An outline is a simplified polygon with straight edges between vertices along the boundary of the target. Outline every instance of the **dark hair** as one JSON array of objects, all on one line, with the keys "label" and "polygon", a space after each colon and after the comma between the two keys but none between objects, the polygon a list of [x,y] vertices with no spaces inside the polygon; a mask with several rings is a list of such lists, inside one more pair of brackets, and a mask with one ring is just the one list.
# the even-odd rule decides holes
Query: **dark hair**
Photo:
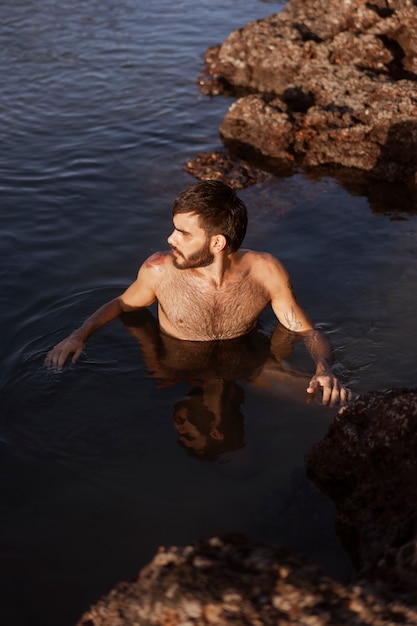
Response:
[{"label": "dark hair", "polygon": [[180,213],[194,213],[200,217],[200,224],[209,236],[220,234],[224,235],[227,241],[226,252],[236,252],[241,245],[246,234],[247,222],[247,210],[245,204],[237,196],[234,190],[224,182],[210,180],[191,185],[178,195],[173,204],[173,216]]}]

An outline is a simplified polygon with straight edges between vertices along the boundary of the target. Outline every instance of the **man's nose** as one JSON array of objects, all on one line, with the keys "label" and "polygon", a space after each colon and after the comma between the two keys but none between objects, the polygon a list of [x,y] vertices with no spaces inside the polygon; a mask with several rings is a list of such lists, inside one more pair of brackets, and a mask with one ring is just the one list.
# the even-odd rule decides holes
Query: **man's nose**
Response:
[{"label": "man's nose", "polygon": [[167,239],[168,244],[171,246],[175,246],[175,231],[173,231],[169,236]]}]

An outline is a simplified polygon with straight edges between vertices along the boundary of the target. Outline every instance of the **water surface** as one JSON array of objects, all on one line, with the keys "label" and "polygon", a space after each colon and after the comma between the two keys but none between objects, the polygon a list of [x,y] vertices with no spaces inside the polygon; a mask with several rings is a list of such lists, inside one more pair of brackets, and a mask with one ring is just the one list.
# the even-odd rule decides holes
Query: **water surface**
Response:
[{"label": "water surface", "polygon": [[[284,370],[266,386],[254,385],[256,376],[240,371],[220,389],[228,444],[212,448],[204,461],[200,437],[193,451],[193,426],[211,443],[207,372],[198,379],[185,373],[156,376],[142,345],[159,345],[152,319],[116,321],[92,337],[79,363],[60,374],[47,371],[42,364],[47,350],[101,304],[119,293],[134,279],[139,265],[150,254],[166,247],[173,197],[193,180],[181,167],[200,151],[221,149],[217,128],[231,100],[201,96],[196,85],[206,47],[221,42],[235,28],[280,9],[282,4],[243,0],[177,1],[155,0],[7,1],[2,3],[0,112],[2,145],[0,157],[1,215],[1,305],[0,528],[1,623],[47,626],[73,624],[82,612],[116,582],[132,577],[160,545],[181,544],[217,532],[238,531],[291,548],[319,561],[328,572],[343,578],[352,570],[334,532],[332,506],[306,479],[303,460],[307,448],[324,433],[336,411],[305,403],[305,385],[311,371],[311,362],[300,344],[284,362]],[[400,185],[350,190],[328,175],[312,179],[299,172],[288,178],[267,180],[241,192],[251,214],[246,246],[269,251],[282,259],[292,276],[298,297],[314,320],[331,335],[341,378],[356,391],[415,384],[417,369],[413,341],[416,331],[416,196]],[[261,317],[261,341],[267,341],[277,324],[268,309]],[[248,346],[254,373],[264,357]],[[197,426],[183,416],[197,415]]]}]

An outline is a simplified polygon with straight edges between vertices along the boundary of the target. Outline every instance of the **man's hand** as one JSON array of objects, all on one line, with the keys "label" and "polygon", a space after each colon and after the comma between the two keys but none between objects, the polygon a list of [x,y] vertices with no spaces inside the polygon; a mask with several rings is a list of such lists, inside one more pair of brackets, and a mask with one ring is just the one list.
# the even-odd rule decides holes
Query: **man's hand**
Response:
[{"label": "man's hand", "polygon": [[84,347],[84,342],[79,335],[73,333],[59,343],[47,354],[45,362],[48,367],[58,369],[62,369],[68,357],[72,354],[72,363],[75,363],[79,357]]},{"label": "man's hand", "polygon": [[311,380],[307,389],[307,393],[311,394],[311,401],[320,387],[322,388],[322,404],[332,406],[342,406],[348,403],[352,398],[352,392],[347,388],[342,386],[336,376],[331,371],[327,370],[319,374],[316,374]]}]

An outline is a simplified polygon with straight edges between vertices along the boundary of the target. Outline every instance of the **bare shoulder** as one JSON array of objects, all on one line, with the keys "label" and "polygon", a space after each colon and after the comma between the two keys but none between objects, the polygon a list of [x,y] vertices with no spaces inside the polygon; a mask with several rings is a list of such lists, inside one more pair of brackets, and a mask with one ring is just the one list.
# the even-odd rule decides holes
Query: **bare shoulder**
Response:
[{"label": "bare shoulder", "polygon": [[168,268],[172,267],[172,254],[168,251],[158,252],[153,254],[145,260],[138,271],[136,279],[125,291],[120,297],[125,307],[136,308],[151,305],[156,299],[156,292],[161,282],[167,274]]},{"label": "bare shoulder", "polygon": [[166,266],[172,266],[172,255],[171,251],[158,251],[153,254],[145,260],[142,267],[148,270],[155,270],[159,272],[163,270]]},{"label": "bare shoulder", "polygon": [[171,251],[159,251],[154,253],[146,259],[140,268],[138,274],[138,279],[146,281],[156,285],[170,270],[173,266],[172,259],[173,259]]},{"label": "bare shoulder", "polygon": [[245,268],[249,268],[252,274],[258,277],[262,277],[262,276],[270,278],[275,275],[278,278],[286,279],[287,273],[281,261],[271,254],[269,253],[261,252],[250,250],[241,250],[241,262]]},{"label": "bare shoulder", "polygon": [[162,279],[163,280],[169,270],[172,266],[172,255],[170,251],[160,251],[154,253],[145,260],[139,269],[136,280],[134,284],[140,289],[147,286],[148,288],[155,289]]}]

